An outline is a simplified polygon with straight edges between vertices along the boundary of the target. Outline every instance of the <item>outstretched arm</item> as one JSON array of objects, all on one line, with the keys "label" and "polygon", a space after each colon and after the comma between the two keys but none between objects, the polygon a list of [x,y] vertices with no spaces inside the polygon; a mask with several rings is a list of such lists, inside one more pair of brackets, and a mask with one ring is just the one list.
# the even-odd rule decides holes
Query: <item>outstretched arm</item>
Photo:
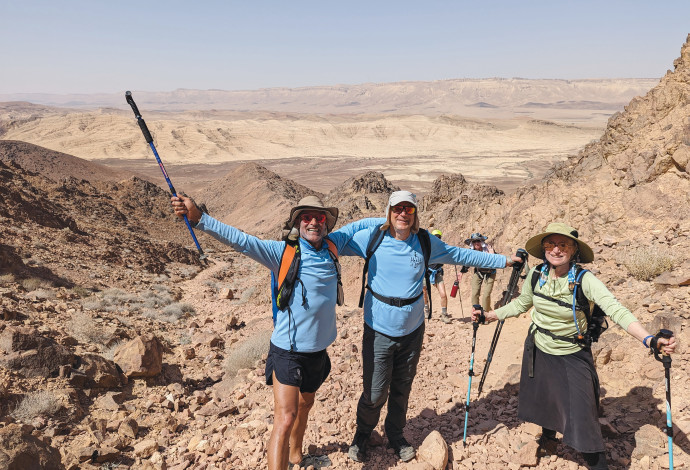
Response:
[{"label": "outstretched arm", "polygon": [[270,240],[262,240],[229,225],[225,224],[202,212],[192,199],[179,195],[171,198],[171,203],[176,215],[181,218],[186,215],[194,227],[207,233],[221,242],[230,246],[236,250],[274,271],[279,269],[281,256],[286,243]]}]

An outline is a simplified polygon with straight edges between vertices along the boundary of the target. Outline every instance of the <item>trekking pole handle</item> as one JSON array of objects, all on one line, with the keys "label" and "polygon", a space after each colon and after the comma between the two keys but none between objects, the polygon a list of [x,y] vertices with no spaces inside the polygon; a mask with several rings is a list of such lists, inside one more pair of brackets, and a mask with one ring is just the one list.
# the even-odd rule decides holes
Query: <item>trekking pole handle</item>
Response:
[{"label": "trekking pole handle", "polygon": [[134,113],[140,128],[145,138],[146,142],[150,144],[153,140],[150,132],[143,118],[142,118],[137,106],[133,99],[131,91],[126,91],[126,101],[131,107]]},{"label": "trekking pole handle", "polygon": [[516,255],[522,259],[521,264],[524,264],[526,260],[527,260],[529,255],[528,254],[524,249],[521,248],[517,250]]},{"label": "trekking pole handle", "polygon": [[476,325],[475,328],[480,324],[486,324],[486,317],[484,313],[484,310],[482,306],[474,303],[473,307],[475,310],[479,310],[480,312],[479,317],[477,322],[473,322],[473,325]]},{"label": "trekking pole handle", "polygon": [[669,339],[673,336],[673,332],[667,329],[660,329],[658,333],[650,340],[650,349],[653,353],[656,360],[664,363],[664,364],[672,362],[670,356],[665,354],[661,351],[661,347],[658,342],[659,338]]}]

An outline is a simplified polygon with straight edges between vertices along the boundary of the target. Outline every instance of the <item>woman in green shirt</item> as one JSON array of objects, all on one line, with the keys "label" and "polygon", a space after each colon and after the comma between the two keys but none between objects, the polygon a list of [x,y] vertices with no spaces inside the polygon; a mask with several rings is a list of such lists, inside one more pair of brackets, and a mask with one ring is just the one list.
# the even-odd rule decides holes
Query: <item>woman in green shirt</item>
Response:
[{"label": "woman in green shirt", "polygon": [[[608,469],[604,444],[598,419],[599,382],[589,345],[585,338],[588,323],[584,311],[573,307],[573,288],[581,289],[587,298],[601,308],[608,317],[648,347],[652,337],[628,309],[621,305],[605,286],[590,272],[586,272],[577,280],[578,263],[590,263],[594,258],[592,249],[579,238],[576,230],[564,223],[550,223],[545,231],[529,239],[524,247],[530,255],[544,260],[543,264],[532,268],[522,289],[521,295],[505,306],[493,311],[485,312],[486,322],[519,316],[534,307],[531,314],[532,321],[524,348],[519,397],[518,418],[543,426],[539,442],[541,455],[556,453],[556,431],[562,434],[564,443],[581,452],[591,469]],[[659,338],[658,344],[664,354],[672,354],[676,344],[674,336],[668,340]],[[473,322],[479,318],[479,310],[473,310]],[[534,275],[538,282],[530,282]]]}]

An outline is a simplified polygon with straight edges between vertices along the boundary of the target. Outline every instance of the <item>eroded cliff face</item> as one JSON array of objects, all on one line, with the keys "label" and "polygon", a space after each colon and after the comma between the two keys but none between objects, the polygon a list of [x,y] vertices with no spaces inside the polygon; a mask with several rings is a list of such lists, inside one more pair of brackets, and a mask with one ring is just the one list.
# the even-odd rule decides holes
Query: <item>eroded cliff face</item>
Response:
[{"label": "eroded cliff face", "polygon": [[[687,248],[690,228],[690,35],[674,66],[647,95],[636,98],[622,112],[612,116],[602,137],[554,168],[542,184],[521,188],[510,196],[486,195],[483,204],[469,204],[463,212],[464,220],[452,217],[442,218],[437,215],[466,204],[460,195],[434,205],[435,218],[431,221],[445,231],[462,231],[456,238],[460,240],[469,232],[479,230],[490,234],[507,248],[514,249],[523,245],[527,238],[542,229],[551,221],[564,221],[579,229],[581,236],[595,244],[610,238],[625,241],[633,246],[656,242]],[[434,194],[428,197],[438,199]]]}]

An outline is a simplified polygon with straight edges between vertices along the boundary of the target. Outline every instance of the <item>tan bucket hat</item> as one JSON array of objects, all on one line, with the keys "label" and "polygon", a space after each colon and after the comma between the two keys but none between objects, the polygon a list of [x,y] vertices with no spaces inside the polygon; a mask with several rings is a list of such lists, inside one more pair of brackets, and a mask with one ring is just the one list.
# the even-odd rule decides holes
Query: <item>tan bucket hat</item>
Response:
[{"label": "tan bucket hat", "polygon": [[301,212],[307,210],[314,210],[324,212],[326,215],[326,222],[327,230],[330,234],[336,224],[339,213],[338,207],[325,207],[323,203],[319,197],[312,195],[303,198],[297,203],[299,204],[291,209],[290,216],[286,225],[290,228],[294,226]]},{"label": "tan bucket hat", "polygon": [[526,251],[531,255],[540,259],[545,259],[545,253],[542,244],[543,239],[550,235],[557,234],[565,236],[571,239],[577,243],[579,251],[579,261],[583,263],[588,263],[593,261],[594,257],[592,249],[584,242],[579,239],[577,230],[563,223],[557,222],[548,224],[545,232],[539,234],[532,237],[526,242],[525,247]]}]

